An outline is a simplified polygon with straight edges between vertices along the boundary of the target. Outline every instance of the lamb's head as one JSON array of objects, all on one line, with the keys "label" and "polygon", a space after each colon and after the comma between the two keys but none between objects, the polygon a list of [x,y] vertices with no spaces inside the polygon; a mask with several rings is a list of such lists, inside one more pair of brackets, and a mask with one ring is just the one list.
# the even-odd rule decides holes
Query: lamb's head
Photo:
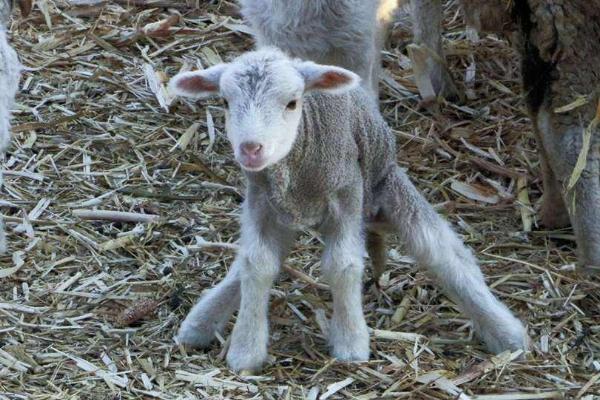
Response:
[{"label": "lamb's head", "polygon": [[360,78],[355,74],[342,68],[289,58],[277,49],[267,48],[243,54],[229,63],[220,64],[201,71],[183,72],[173,77],[168,87],[171,93],[192,98],[203,98],[213,95],[219,95],[225,100],[226,110],[226,128],[236,159],[245,170],[259,171],[282,160],[291,150],[297,136],[302,113],[304,95],[311,91],[317,91],[340,94],[357,86]]}]

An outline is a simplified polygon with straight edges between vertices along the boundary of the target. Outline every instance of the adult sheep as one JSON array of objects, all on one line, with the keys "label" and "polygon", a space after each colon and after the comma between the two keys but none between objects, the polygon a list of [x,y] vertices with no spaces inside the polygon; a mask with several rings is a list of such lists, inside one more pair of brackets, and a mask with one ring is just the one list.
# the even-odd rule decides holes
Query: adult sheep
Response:
[{"label": "adult sheep", "polygon": [[575,231],[581,263],[587,271],[600,272],[600,128],[600,32],[600,0],[516,0],[509,2],[494,0],[479,1],[471,0],[461,0],[469,24],[482,31],[510,33],[521,59],[523,87],[536,138],[542,173],[544,194],[541,210],[541,221],[544,226],[551,228],[563,227],[571,223]]}]

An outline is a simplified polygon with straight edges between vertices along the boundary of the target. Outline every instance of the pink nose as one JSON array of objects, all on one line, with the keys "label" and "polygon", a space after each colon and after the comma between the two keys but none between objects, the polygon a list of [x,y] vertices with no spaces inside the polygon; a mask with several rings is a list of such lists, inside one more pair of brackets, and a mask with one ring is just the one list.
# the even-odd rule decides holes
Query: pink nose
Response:
[{"label": "pink nose", "polygon": [[263,147],[261,144],[254,142],[243,142],[240,147],[242,154],[248,157],[255,158],[259,156],[261,152]]}]

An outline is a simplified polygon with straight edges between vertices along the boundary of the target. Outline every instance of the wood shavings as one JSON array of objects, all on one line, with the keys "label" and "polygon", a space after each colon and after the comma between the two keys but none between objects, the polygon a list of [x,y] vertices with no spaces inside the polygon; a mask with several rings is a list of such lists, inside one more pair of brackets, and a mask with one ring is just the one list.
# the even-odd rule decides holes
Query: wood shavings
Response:
[{"label": "wood shavings", "polygon": [[102,210],[87,210],[79,209],[77,210],[73,210],[73,215],[85,220],[105,220],[119,222],[135,222],[146,223],[155,222],[159,217],[158,215],[146,214],[139,214],[135,213],[114,211]]},{"label": "wood shavings", "polygon": [[65,353],[61,353],[66,357],[67,357],[75,362],[77,367],[85,371],[93,374],[101,378],[108,383],[123,388],[127,386],[128,380],[126,376],[120,376],[110,371],[102,369],[82,358],[72,355]]},{"label": "wood shavings", "polygon": [[161,81],[159,77],[160,75],[154,70],[153,66],[149,64],[144,64],[144,72],[148,85],[150,89],[154,94],[159,104],[165,111],[169,111],[169,106],[172,101],[172,96],[168,92],[165,86]]},{"label": "wood shavings", "polygon": [[177,379],[189,382],[193,384],[198,384],[206,387],[220,389],[240,389],[249,393],[255,393],[259,390],[254,384],[243,383],[216,378],[213,377],[219,374],[220,370],[216,370],[203,374],[194,374],[184,370],[176,371],[176,377]]},{"label": "wood shavings", "polygon": [[455,180],[451,183],[450,187],[457,192],[470,199],[490,204],[497,204],[500,199],[498,195],[494,194],[490,195],[485,193],[481,186],[477,186],[463,182],[460,182]]},{"label": "wood shavings", "polygon": [[[226,325],[215,344],[204,350],[181,350],[172,340],[188,309],[229,270],[238,245],[240,206],[244,196],[244,178],[225,139],[224,114],[220,100],[172,100],[163,90],[168,78],[181,70],[208,67],[254,47],[250,29],[240,18],[233,1],[95,0],[55,0],[38,3],[25,20],[15,13],[9,36],[25,67],[13,114],[13,142],[0,166],[5,179],[0,195],[0,213],[7,229],[7,251],[0,259],[0,397],[45,399],[49,397],[137,400],[141,398],[172,399],[220,398],[316,399],[332,390],[329,399],[457,398],[434,384],[421,383],[416,378],[438,373],[472,398],[577,398],[598,397],[600,330],[597,326],[600,284],[579,274],[572,230],[543,231],[536,227],[535,214],[541,193],[539,160],[531,124],[523,106],[518,59],[508,43],[490,35],[471,43],[455,2],[445,2],[447,64],[458,86],[473,91],[471,99],[460,105],[439,101],[436,111],[419,109],[419,92],[404,45],[413,39],[403,24],[395,24],[392,44],[383,51],[379,106],[399,145],[398,161],[424,195],[454,225],[482,263],[482,271],[498,297],[526,323],[536,349],[521,359],[491,357],[477,338],[469,321],[390,236],[385,283],[379,290],[364,286],[363,301],[367,325],[372,328],[369,363],[343,363],[329,357],[328,340],[332,301],[321,270],[322,241],[311,232],[302,233],[284,264],[271,303],[270,361],[260,377],[243,377],[229,372],[224,359],[234,319]],[[119,326],[119,313],[142,298],[167,303],[131,325]],[[486,203],[453,190],[452,181],[467,184],[471,192],[494,200]],[[90,213],[91,220],[77,216],[75,209]],[[365,282],[370,278],[370,263],[366,259]]]},{"label": "wood shavings", "polygon": [[459,400],[471,400],[472,398],[466,394],[451,381],[439,373],[434,371],[423,375],[418,376],[416,380],[421,383],[428,384],[434,384],[436,387],[452,396],[452,398]]},{"label": "wood shavings", "polygon": [[320,396],[318,400],[324,400],[332,396],[336,393],[348,386],[352,384],[354,381],[354,379],[350,377],[341,381],[333,383],[327,386],[327,391]]},{"label": "wood shavings", "polygon": [[525,177],[519,177],[517,180],[517,189],[518,193],[517,197],[521,206],[520,209],[521,219],[524,232],[530,232],[532,228],[533,223],[531,207],[531,203],[529,197],[528,189],[527,185],[527,181]]}]

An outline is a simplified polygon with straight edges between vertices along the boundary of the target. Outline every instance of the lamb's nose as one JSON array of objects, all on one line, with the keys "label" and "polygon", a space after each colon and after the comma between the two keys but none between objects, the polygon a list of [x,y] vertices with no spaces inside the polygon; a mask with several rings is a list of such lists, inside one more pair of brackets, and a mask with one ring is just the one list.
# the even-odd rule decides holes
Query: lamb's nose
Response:
[{"label": "lamb's nose", "polygon": [[241,144],[240,149],[241,147],[241,151],[245,156],[252,157],[258,157],[263,147],[261,144],[254,142],[245,142]]}]

